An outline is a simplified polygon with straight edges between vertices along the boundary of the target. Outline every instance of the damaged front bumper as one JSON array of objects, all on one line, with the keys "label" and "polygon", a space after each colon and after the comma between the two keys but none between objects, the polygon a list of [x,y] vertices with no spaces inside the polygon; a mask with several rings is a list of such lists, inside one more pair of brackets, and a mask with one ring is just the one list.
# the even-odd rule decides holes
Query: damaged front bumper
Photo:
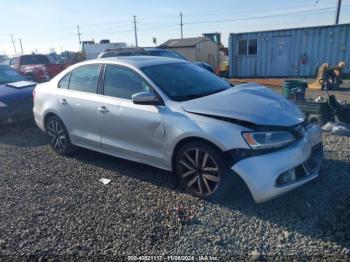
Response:
[{"label": "damaged front bumper", "polygon": [[[281,195],[302,185],[317,177],[319,173],[319,171],[323,157],[322,134],[320,127],[317,125],[312,125],[307,127],[304,137],[289,146],[274,152],[247,158],[236,163],[230,168],[234,171],[244,180],[250,191],[256,203],[261,203],[269,200]],[[290,180],[280,179],[284,176],[289,176]]]}]

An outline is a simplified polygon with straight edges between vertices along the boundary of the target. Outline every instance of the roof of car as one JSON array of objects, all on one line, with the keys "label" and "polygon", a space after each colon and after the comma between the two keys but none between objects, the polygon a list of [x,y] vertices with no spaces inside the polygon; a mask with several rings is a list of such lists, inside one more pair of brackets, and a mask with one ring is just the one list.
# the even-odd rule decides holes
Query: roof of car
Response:
[{"label": "roof of car", "polygon": [[93,60],[89,60],[89,63],[99,62],[103,61],[108,63],[123,64],[127,64],[134,67],[140,68],[155,65],[171,63],[176,63],[183,62],[182,60],[171,58],[166,57],[146,56],[124,56],[120,57],[102,58]]}]

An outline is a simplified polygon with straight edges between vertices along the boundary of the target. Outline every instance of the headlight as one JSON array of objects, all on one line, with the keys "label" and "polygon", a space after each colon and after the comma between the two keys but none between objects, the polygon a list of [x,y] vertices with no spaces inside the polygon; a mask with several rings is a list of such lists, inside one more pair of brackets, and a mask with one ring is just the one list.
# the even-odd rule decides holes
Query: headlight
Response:
[{"label": "headlight", "polygon": [[296,138],[290,133],[286,131],[273,131],[269,132],[245,132],[242,134],[245,140],[252,149],[265,149],[281,147],[289,144],[296,140]]}]

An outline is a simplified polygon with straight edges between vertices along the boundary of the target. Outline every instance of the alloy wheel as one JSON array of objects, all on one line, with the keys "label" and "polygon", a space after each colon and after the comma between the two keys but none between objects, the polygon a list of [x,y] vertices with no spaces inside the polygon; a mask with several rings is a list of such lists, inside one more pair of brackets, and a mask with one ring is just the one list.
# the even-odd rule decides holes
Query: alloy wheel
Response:
[{"label": "alloy wheel", "polygon": [[52,146],[56,151],[61,153],[65,151],[67,142],[66,133],[65,135],[64,129],[62,125],[57,119],[54,118],[49,120],[47,127],[47,133],[49,137],[50,141],[50,143]]},{"label": "alloy wheel", "polygon": [[207,196],[211,195],[215,192],[218,187],[220,180],[220,174],[218,166],[210,154],[197,148],[192,148],[185,151],[181,157],[180,162],[181,170],[180,175],[186,186],[195,193],[202,196]]}]

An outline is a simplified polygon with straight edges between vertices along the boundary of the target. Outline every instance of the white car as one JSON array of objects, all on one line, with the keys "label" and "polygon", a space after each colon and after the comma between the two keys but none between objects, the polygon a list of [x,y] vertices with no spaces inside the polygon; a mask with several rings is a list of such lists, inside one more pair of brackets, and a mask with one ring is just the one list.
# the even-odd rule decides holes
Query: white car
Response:
[{"label": "white car", "polygon": [[227,190],[234,191],[236,186],[230,184],[232,176],[239,175],[246,184],[256,202],[266,201],[302,185],[318,176],[323,154],[321,131],[319,126],[306,123],[302,112],[294,105],[268,88],[255,84],[233,86],[206,70],[186,61],[168,58],[135,56],[131,57],[98,59],[77,64],[65,70],[49,82],[37,86],[34,92],[34,114],[37,125],[47,134],[53,150],[60,154],[68,154],[76,146],[143,163],[174,172],[180,179],[184,187],[193,195],[206,199],[215,199],[226,195]]}]

